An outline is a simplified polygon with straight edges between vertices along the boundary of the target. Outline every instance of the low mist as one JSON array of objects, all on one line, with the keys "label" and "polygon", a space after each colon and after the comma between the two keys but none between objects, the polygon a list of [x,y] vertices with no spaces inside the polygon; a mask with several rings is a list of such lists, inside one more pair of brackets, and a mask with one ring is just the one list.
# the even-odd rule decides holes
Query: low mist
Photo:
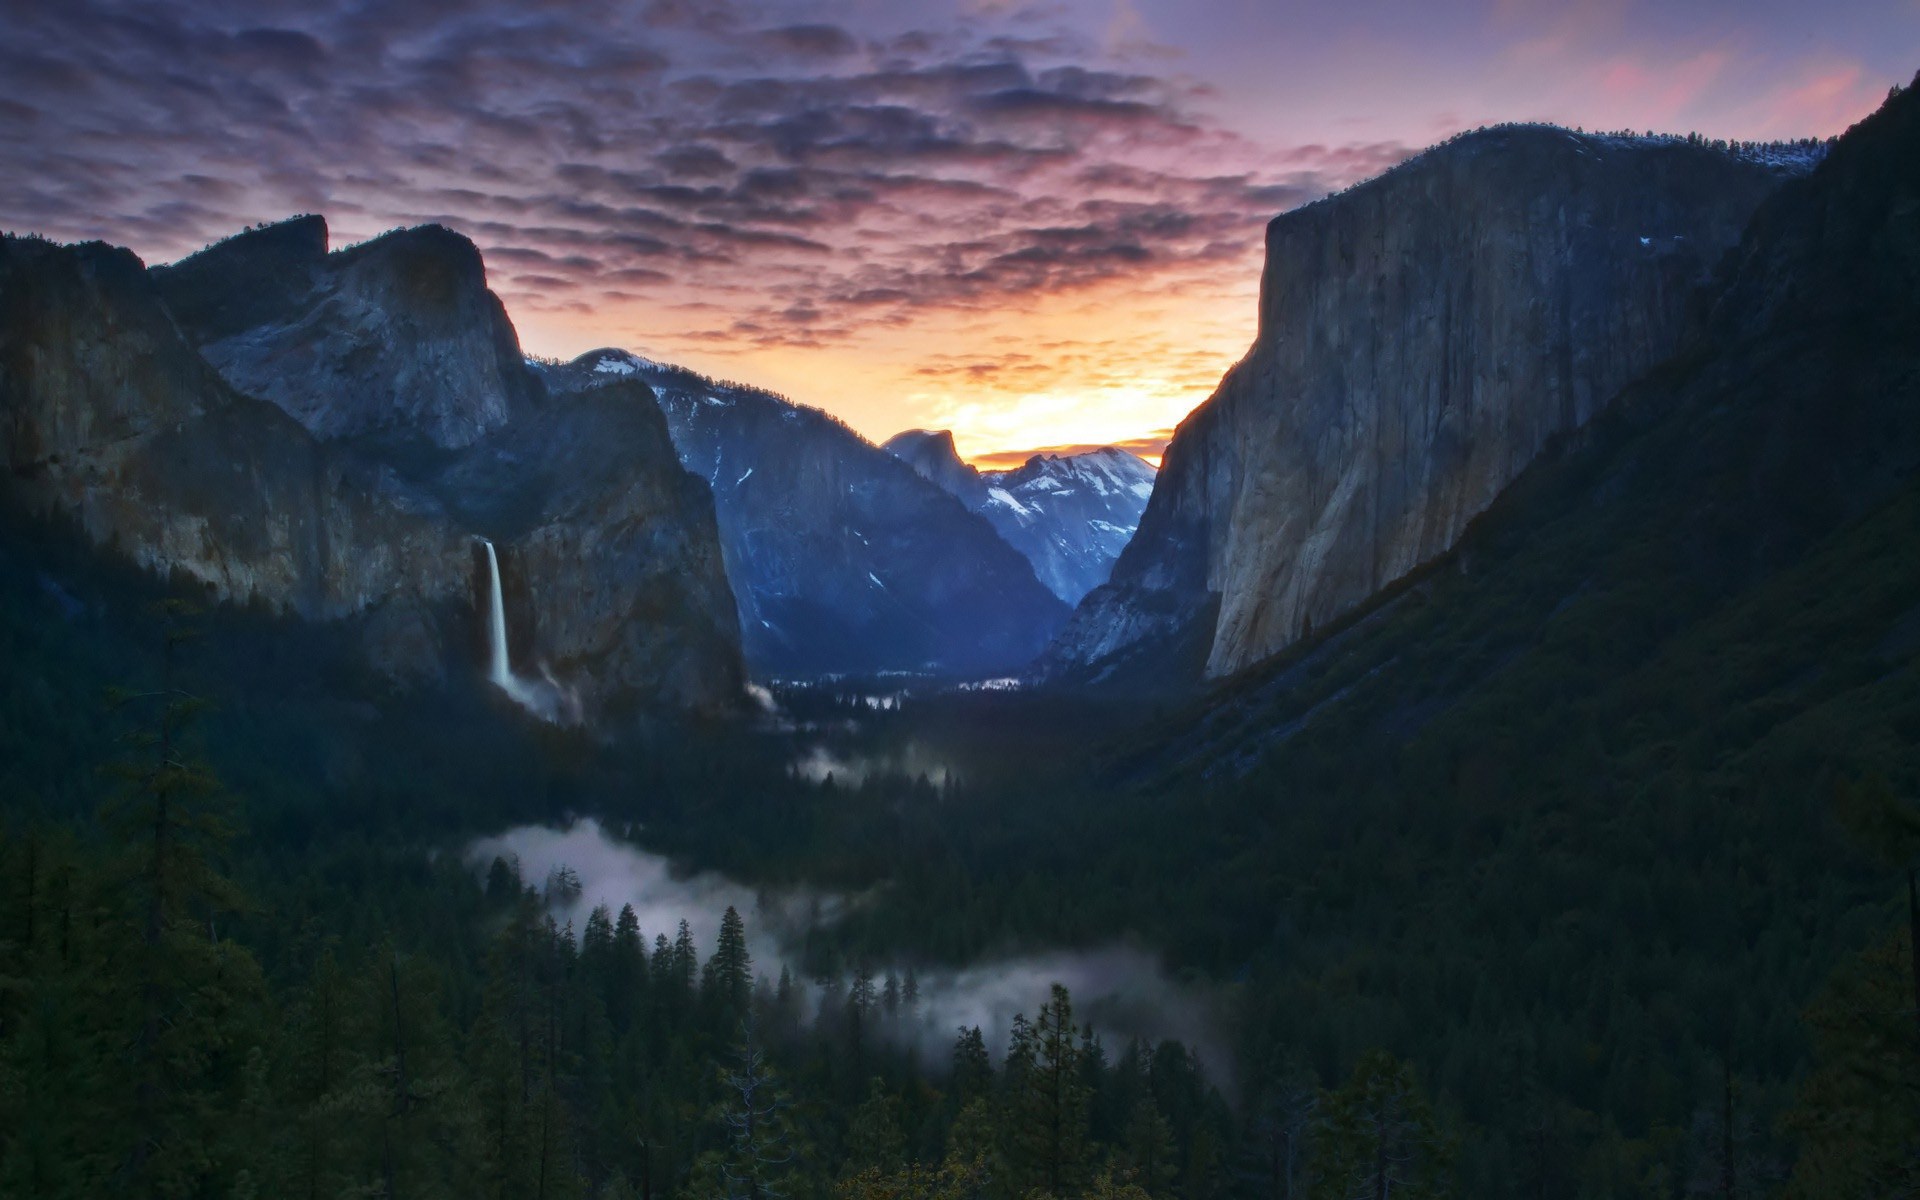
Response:
[{"label": "low mist", "polygon": [[911,780],[924,779],[936,789],[945,789],[954,777],[946,762],[917,742],[911,742],[898,751],[884,754],[839,754],[822,745],[815,745],[793,761],[789,768],[791,774],[816,784],[824,784],[830,780],[841,787],[859,787],[869,779],[892,778]]},{"label": "low mist", "polygon": [[[1113,1053],[1129,1038],[1178,1039],[1196,1050],[1217,1082],[1228,1082],[1230,1057],[1217,1036],[1212,1004],[1201,990],[1167,978],[1155,956],[1134,947],[1111,945],[1092,949],[1066,949],[993,958],[959,968],[887,963],[870,964],[875,978],[904,980],[911,968],[920,995],[916,1010],[890,1025],[895,1036],[910,1039],[931,1066],[943,1063],[958,1028],[978,1025],[996,1054],[1002,1051],[1015,1013],[1035,1014],[1056,982],[1071,990],[1077,1021],[1094,1025]],[[678,873],[667,858],[609,834],[596,820],[584,819],[562,829],[524,826],[472,844],[464,857],[478,870],[485,871],[496,856],[517,862],[524,881],[538,888],[566,867],[579,877],[577,898],[551,888],[547,900],[556,918],[580,928],[594,907],[632,905],[647,943],[663,932],[671,940],[681,919],[688,923],[703,961],[713,950],[724,910],[731,905],[743,915],[757,975],[776,978],[783,966],[805,981],[797,947],[808,930],[830,928],[849,912],[856,898],[829,891],[754,889],[715,872]],[[809,998],[817,999],[818,989],[808,980]]]}]

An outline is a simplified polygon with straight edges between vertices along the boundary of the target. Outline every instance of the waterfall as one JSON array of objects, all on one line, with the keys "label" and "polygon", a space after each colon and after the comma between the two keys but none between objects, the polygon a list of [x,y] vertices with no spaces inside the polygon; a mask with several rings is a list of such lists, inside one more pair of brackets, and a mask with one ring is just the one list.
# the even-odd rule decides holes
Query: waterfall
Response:
[{"label": "waterfall", "polygon": [[495,548],[490,540],[481,537],[480,542],[485,546],[490,575],[490,659],[489,680],[519,700],[518,681],[511,674],[501,578]]},{"label": "waterfall", "polygon": [[513,672],[510,662],[502,583],[496,550],[492,542],[484,537],[478,539],[485,547],[490,579],[488,679],[516,703],[542,719],[550,722],[573,724],[582,720],[581,700],[572,689],[564,686],[547,670],[544,680],[523,678]]}]

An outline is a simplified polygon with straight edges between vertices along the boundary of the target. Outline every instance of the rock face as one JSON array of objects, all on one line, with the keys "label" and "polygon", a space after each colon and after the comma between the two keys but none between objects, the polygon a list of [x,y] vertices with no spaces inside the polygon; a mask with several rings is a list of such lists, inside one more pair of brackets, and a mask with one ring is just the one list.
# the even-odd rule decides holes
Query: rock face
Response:
[{"label": "rock face", "polygon": [[326,253],[326,226],[319,217],[306,217],[237,236],[153,274],[163,297],[205,356],[235,389],[276,403],[319,437],[421,442],[440,449],[463,448],[530,409],[538,386],[522,363],[515,333],[498,299],[487,289],[481,256],[469,240],[438,225],[399,230],[337,253]]},{"label": "rock face", "polygon": [[1138,533],[1116,564],[1111,583],[1089,595],[1045,660],[1042,671],[1097,679],[1153,643],[1195,645],[1204,675],[1223,676],[1273,653],[1446,549],[1556,434],[1584,425],[1624,385],[1673,352],[1694,316],[1698,288],[1766,195],[1818,155],[1743,156],[1677,139],[1618,139],[1529,125],[1462,136],[1343,194],[1276,218],[1269,226],[1258,335],[1249,353],[1177,431]]},{"label": "rock face", "polygon": [[[1140,756],[1141,774],[1159,779],[1188,768],[1212,775],[1242,772],[1327,728],[1353,768],[1418,742],[1427,761],[1457,761],[1451,747],[1485,747],[1489,715],[1533,714],[1496,730],[1498,768],[1460,786],[1479,805],[1489,776],[1512,783],[1565,775],[1553,762],[1593,762],[1585,731],[1602,729],[1608,763],[1729,762],[1750,776],[1796,755],[1769,743],[1803,737],[1823,761],[1840,761],[1883,732],[1878,718],[1920,672],[1920,620],[1913,605],[1920,566],[1912,531],[1920,503],[1920,107],[1920,85],[1900,90],[1840,138],[1810,175],[1783,183],[1761,206],[1709,285],[1706,314],[1673,357],[1629,385],[1600,421],[1531,465],[1437,568],[1339,631],[1246,672],[1170,723],[1165,741]],[[1324,739],[1310,754],[1312,778],[1338,777],[1349,770],[1323,757]],[[1600,803],[1624,785],[1610,777]]]},{"label": "rock face", "polygon": [[756,671],[786,676],[904,671],[970,675],[1018,668],[1044,647],[1067,613],[1064,605],[1041,586],[1028,564],[984,520],[828,415],[755,389],[722,383],[617,350],[600,350],[543,372],[555,395],[591,397],[615,387],[650,386],[657,397],[683,464],[711,486],[749,663]]},{"label": "rock face", "polygon": [[[745,680],[710,495],[679,467],[663,422],[644,387],[585,401],[550,398],[523,364],[471,246],[442,231],[393,235],[337,256],[324,255],[325,226],[313,217],[237,237],[164,272],[149,271],[127,250],[10,238],[0,241],[0,440],[8,502],[75,520],[88,536],[155,570],[184,572],[226,601],[257,602],[307,619],[363,622],[369,659],[398,677],[430,676],[476,657],[487,589],[476,538],[498,543],[516,660],[547,665],[595,711],[628,704],[730,708]],[[281,347],[280,357],[203,355],[197,347]],[[338,379],[356,361],[362,368],[332,401],[307,373]],[[264,400],[234,387],[235,380],[263,385]],[[463,396],[455,381],[495,382]],[[403,332],[439,330],[415,346]],[[402,415],[381,412],[382,394]],[[480,323],[456,329],[460,313]]]},{"label": "rock face", "polygon": [[1113,446],[1073,455],[1037,454],[1014,470],[981,472],[958,457],[950,431],[909,430],[889,439],[883,447],[991,522],[1004,539],[1028,559],[1042,583],[1065,603],[1074,604],[1107,579],[1117,558],[1134,533],[1154,487],[1155,469],[1143,459]]},{"label": "rock face", "polygon": [[920,475],[961,500],[968,508],[978,511],[986,503],[987,485],[978,469],[962,460],[958,454],[951,431],[916,429],[900,432],[882,444],[882,449],[909,465]]}]

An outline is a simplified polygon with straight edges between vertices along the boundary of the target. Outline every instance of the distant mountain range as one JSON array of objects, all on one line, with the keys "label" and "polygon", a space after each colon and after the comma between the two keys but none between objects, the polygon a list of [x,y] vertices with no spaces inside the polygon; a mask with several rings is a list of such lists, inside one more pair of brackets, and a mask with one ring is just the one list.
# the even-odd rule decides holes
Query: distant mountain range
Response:
[{"label": "distant mountain range", "polygon": [[1071,606],[1107,579],[1118,556],[1133,535],[1154,486],[1155,468],[1137,456],[1113,446],[1071,455],[1036,454],[1018,469],[981,472],[959,458],[950,431],[908,430],[888,440],[883,447],[991,522],[1000,535],[1031,562],[1037,575],[1052,593]]},{"label": "distant mountain range", "polygon": [[752,387],[715,380],[620,350],[606,349],[538,368],[552,391],[564,395],[591,395],[617,381],[652,389],[685,467],[707,482],[714,498],[729,577],[735,590],[746,655],[755,672],[780,676],[911,671],[963,675],[1017,670],[1043,649],[1067,615],[1068,607],[1038,583],[1032,568],[985,520],[829,415]]}]

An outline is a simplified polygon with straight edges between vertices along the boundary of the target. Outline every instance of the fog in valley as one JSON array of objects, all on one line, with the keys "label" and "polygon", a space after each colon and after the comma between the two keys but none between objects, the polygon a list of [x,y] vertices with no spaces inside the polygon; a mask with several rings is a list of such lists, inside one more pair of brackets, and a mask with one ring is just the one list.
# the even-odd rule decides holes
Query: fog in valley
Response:
[{"label": "fog in valley", "polygon": [[[744,917],[756,974],[773,979],[787,966],[817,1003],[821,989],[800,962],[799,946],[807,931],[831,927],[858,904],[878,902],[880,897],[801,889],[755,889],[712,871],[680,872],[666,857],[620,839],[590,817],[563,828],[524,826],[471,844],[464,857],[479,871],[486,871],[496,857],[517,862],[523,880],[542,890],[556,919],[580,929],[595,906],[633,906],[646,944],[662,933],[671,941],[681,920],[686,920],[703,961],[712,952],[726,908],[733,907]],[[1006,954],[959,967],[902,961],[869,965],[876,979],[913,973],[920,994],[917,1008],[891,1025],[894,1035],[912,1042],[931,1066],[943,1063],[958,1028],[979,1026],[997,1057],[1003,1050],[1014,1015],[1036,1013],[1057,981],[1070,989],[1078,1020],[1097,1029],[1113,1055],[1131,1038],[1182,1040],[1197,1052],[1218,1080],[1228,1079],[1230,1057],[1216,1035],[1213,1003],[1199,990],[1169,978],[1155,957],[1131,946],[1115,945]],[[553,886],[565,869],[578,878],[577,896],[569,885]]]}]

